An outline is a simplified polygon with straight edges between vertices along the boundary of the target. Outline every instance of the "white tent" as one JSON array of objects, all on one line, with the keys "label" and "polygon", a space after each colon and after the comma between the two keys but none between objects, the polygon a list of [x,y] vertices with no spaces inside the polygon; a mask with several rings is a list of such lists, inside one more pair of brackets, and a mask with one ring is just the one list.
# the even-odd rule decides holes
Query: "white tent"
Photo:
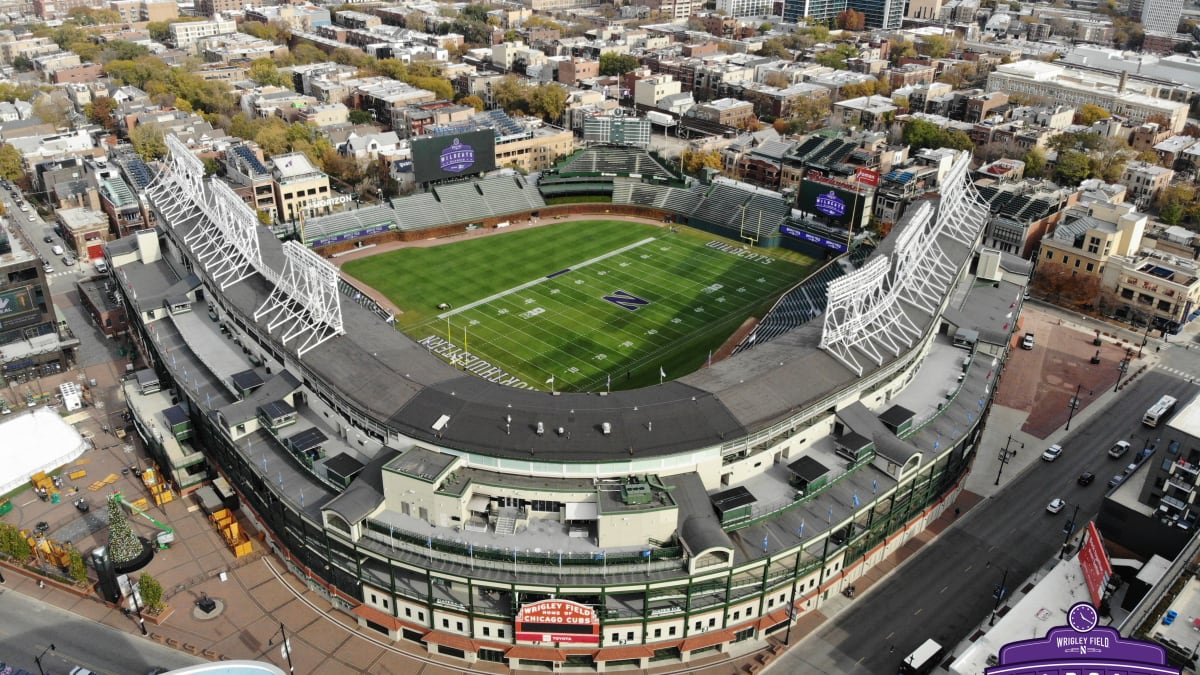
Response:
[{"label": "white tent", "polygon": [[0,494],[6,493],[28,482],[32,475],[40,471],[49,471],[64,465],[79,457],[87,448],[86,442],[74,428],[65,422],[53,411],[46,408],[38,408],[30,412],[16,415],[0,423]]}]

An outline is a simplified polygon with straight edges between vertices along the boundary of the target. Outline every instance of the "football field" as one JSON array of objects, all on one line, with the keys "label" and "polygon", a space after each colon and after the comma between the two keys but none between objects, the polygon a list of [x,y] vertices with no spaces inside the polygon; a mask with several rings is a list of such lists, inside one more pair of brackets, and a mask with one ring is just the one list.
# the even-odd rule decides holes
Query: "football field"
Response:
[{"label": "football field", "polygon": [[802,255],[780,250],[746,249],[736,242],[686,228],[673,229],[620,221],[588,221],[563,223],[427,248],[403,249],[347,263],[342,270],[384,294],[404,312],[396,318],[398,328],[444,358],[482,376],[516,386],[559,391],[605,391],[634,387],[678,377],[704,365],[711,350],[718,348],[749,315],[764,312],[778,295],[811,271],[816,263]]}]

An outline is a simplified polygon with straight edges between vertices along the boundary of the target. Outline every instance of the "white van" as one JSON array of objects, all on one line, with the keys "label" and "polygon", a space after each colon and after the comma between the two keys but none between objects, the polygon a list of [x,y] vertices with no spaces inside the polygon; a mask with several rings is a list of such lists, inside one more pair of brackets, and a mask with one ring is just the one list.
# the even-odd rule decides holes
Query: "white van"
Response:
[{"label": "white van", "polygon": [[64,252],[63,246],[55,244],[52,248],[52,253],[57,256],[62,255]]},{"label": "white van", "polygon": [[96,272],[103,274],[108,272],[108,268],[107,264],[104,258],[95,258],[93,262]]}]

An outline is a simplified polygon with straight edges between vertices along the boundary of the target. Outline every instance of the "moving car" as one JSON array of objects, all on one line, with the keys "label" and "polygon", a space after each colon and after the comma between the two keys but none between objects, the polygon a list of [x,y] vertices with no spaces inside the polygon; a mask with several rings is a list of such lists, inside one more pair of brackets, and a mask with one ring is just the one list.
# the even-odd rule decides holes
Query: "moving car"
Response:
[{"label": "moving car", "polygon": [[1065,508],[1066,502],[1060,498],[1055,498],[1049,502],[1046,508],[1047,512],[1053,514],[1057,514]]},{"label": "moving car", "polygon": [[62,259],[63,264],[67,266],[71,266],[75,265],[76,261],[73,257],[69,256],[64,256]]},{"label": "moving car", "polygon": [[1032,350],[1034,348],[1035,340],[1034,334],[1031,332],[1027,332],[1024,336],[1021,345],[1022,349],[1028,350]]},{"label": "moving car", "polygon": [[49,261],[44,261],[42,266],[45,273],[51,273],[55,270],[52,265]]},{"label": "moving car", "polygon": [[1086,486],[1091,484],[1094,480],[1095,476],[1092,472],[1088,471],[1084,471],[1078,476],[1077,483],[1082,486]]},{"label": "moving car", "polygon": [[1130,443],[1123,440],[1115,443],[1112,448],[1108,451],[1108,455],[1112,458],[1119,458],[1126,454],[1130,448]]},{"label": "moving car", "polygon": [[1042,455],[1042,460],[1052,462],[1060,457],[1064,449],[1058,444],[1053,444]]}]

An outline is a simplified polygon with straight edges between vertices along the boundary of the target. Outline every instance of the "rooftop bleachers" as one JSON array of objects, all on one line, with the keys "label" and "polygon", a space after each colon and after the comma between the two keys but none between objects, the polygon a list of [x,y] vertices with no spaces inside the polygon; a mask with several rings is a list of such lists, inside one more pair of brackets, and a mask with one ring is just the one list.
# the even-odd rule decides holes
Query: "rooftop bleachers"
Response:
[{"label": "rooftop bleachers", "polygon": [[245,162],[249,171],[253,174],[258,175],[262,175],[270,173],[253,152],[246,145],[237,145],[232,148],[236,156]]},{"label": "rooftop bleachers", "polygon": [[153,178],[153,173],[147,164],[139,158],[134,157],[125,160],[123,164],[126,174],[132,185],[133,189],[140,192],[152,182]]},{"label": "rooftop bleachers", "polygon": [[812,136],[803,142],[799,147],[794,150],[793,154],[798,157],[803,157],[807,155],[824,143],[827,139],[817,136]]},{"label": "rooftop bleachers", "polygon": [[986,185],[982,186],[978,186],[977,190],[983,200],[990,203],[999,190],[996,186],[990,185]]}]

